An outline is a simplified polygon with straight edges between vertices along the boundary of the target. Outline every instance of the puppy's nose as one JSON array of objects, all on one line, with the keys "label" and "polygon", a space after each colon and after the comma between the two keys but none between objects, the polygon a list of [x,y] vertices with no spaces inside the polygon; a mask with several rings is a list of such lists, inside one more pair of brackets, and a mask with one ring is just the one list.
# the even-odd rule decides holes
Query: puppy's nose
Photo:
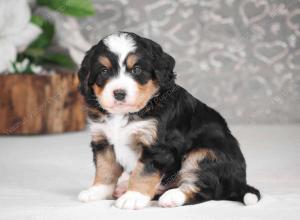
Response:
[{"label": "puppy's nose", "polygon": [[114,89],[113,94],[115,99],[119,101],[121,101],[125,99],[126,94],[125,90],[119,89],[115,90]]}]

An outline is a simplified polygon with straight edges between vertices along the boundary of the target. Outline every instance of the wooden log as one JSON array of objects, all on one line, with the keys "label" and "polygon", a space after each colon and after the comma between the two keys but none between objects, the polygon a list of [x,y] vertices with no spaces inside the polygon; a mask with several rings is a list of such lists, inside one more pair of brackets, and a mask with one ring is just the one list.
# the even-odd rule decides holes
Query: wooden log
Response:
[{"label": "wooden log", "polygon": [[60,72],[47,75],[17,74],[0,75],[0,134],[33,134],[60,133],[68,131],[77,131],[83,129],[86,123],[86,117],[83,105],[83,100],[78,90],[78,82],[76,74],[68,72]]}]

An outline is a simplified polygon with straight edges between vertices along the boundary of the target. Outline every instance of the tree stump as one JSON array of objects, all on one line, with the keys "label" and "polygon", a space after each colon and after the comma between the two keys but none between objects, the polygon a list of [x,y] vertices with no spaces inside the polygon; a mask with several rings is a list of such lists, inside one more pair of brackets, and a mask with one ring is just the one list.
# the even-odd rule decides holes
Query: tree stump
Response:
[{"label": "tree stump", "polygon": [[83,129],[86,123],[86,117],[83,105],[83,100],[78,90],[78,82],[76,74],[68,72],[62,72],[46,75],[16,74],[0,75],[0,134],[33,134],[60,133],[68,131],[77,131]]}]

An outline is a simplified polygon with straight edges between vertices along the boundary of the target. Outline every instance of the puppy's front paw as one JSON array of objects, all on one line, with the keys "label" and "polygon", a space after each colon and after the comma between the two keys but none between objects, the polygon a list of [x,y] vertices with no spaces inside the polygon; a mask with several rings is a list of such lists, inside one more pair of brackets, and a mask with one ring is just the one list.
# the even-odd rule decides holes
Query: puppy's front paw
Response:
[{"label": "puppy's front paw", "polygon": [[159,198],[159,202],[158,202],[160,206],[165,207],[174,207],[183,205],[185,203],[186,197],[185,195],[180,189],[176,188],[175,189],[171,189],[167,191]]},{"label": "puppy's front paw", "polygon": [[128,191],[124,194],[116,201],[115,206],[122,209],[141,209],[147,206],[149,203],[151,199],[150,197],[139,192],[133,191]]},{"label": "puppy's front paw", "polygon": [[114,185],[97,185],[89,188],[80,192],[78,196],[78,199],[83,202],[88,202],[105,199],[111,198],[114,189]]}]

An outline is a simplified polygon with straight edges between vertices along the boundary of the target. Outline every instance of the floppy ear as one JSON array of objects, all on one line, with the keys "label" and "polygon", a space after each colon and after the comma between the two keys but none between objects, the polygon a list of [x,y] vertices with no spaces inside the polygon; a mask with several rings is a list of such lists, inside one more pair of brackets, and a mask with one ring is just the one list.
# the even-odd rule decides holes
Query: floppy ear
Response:
[{"label": "floppy ear", "polygon": [[175,81],[176,76],[174,72],[175,61],[173,57],[163,51],[160,45],[153,41],[149,39],[144,38],[147,43],[148,47],[147,46],[149,52],[153,58],[154,64],[154,73],[161,88],[168,88],[172,85],[174,84],[174,79]]},{"label": "floppy ear", "polygon": [[94,93],[91,87],[90,81],[91,77],[91,66],[92,58],[95,52],[95,46],[93,46],[86,54],[81,64],[80,68],[78,72],[78,76],[80,84],[79,85],[79,89],[81,93],[84,97],[87,104],[95,107],[99,105],[94,97]]},{"label": "floppy ear", "polygon": [[174,81],[175,81],[176,76],[173,70],[174,70],[175,62],[174,58],[168,54],[164,52],[163,52],[161,56],[157,62],[157,69],[155,69],[155,74],[158,81],[161,87],[169,88],[169,87],[175,83]]},{"label": "floppy ear", "polygon": [[85,95],[86,93],[87,88],[88,84],[88,80],[90,73],[90,67],[91,59],[93,52],[92,47],[90,50],[86,52],[85,56],[81,64],[80,68],[78,72],[78,76],[80,84],[79,85],[79,89],[82,95]]}]

